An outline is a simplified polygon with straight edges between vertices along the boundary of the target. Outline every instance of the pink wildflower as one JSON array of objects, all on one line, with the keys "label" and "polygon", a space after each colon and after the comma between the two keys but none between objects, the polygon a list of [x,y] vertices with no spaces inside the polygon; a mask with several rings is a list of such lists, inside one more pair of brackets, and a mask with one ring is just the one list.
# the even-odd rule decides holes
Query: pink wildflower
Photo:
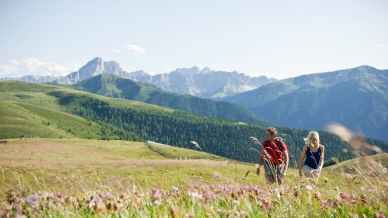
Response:
[{"label": "pink wildflower", "polygon": [[38,194],[35,193],[25,198],[25,202],[31,207],[33,208],[37,208],[39,205],[39,198]]},{"label": "pink wildflower", "polygon": [[151,200],[152,200],[154,204],[159,205],[161,204],[162,198],[162,193],[160,189],[152,189],[151,194]]}]

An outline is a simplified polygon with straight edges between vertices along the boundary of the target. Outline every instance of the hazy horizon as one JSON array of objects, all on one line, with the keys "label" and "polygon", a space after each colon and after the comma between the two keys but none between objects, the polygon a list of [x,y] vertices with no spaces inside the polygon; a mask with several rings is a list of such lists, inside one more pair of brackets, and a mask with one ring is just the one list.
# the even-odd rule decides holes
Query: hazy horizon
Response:
[{"label": "hazy horizon", "polygon": [[106,60],[116,60],[127,71],[143,70],[152,74],[169,72],[177,68],[197,66],[201,68],[208,67],[215,70],[236,71],[252,76],[263,75],[279,79],[305,74],[325,72],[367,65],[382,69],[388,69],[388,12],[388,2],[382,0],[364,1],[297,1],[277,2],[255,1],[202,1],[184,2],[176,0],[159,2],[145,1],[140,2],[126,1],[117,1],[110,3],[99,1],[16,1],[5,0],[0,2],[0,50],[0,77],[9,76],[19,76],[29,74],[40,75],[44,73],[55,75],[64,75],[79,68],[91,59],[98,56]]}]

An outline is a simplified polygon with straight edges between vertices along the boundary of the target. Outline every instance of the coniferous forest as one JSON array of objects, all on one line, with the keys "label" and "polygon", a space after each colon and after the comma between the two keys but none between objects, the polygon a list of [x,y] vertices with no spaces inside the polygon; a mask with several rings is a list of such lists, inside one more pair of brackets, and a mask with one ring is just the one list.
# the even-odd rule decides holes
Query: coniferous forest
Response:
[{"label": "coniferous forest", "polygon": [[[103,100],[89,96],[63,92],[60,91],[50,92],[50,95],[57,97],[59,104],[65,108],[69,112],[94,121],[104,126],[103,130],[100,134],[103,139],[145,140],[149,140],[182,147],[197,149],[190,144],[191,140],[197,142],[202,150],[207,152],[242,161],[253,162],[257,161],[258,151],[258,145],[251,144],[248,140],[250,136],[254,136],[262,140],[265,138],[265,126],[256,126],[212,118],[201,117],[181,111],[165,112],[158,110],[146,110],[142,108],[126,108],[111,104]],[[326,158],[336,158],[340,160],[347,159],[351,157],[350,149],[347,144],[343,142],[337,137],[325,132],[321,132],[321,142],[327,145],[327,153]],[[283,137],[288,145],[291,161],[294,165],[300,151],[304,144],[303,139],[306,135],[307,131],[303,130],[284,128],[279,128],[280,137]]]}]

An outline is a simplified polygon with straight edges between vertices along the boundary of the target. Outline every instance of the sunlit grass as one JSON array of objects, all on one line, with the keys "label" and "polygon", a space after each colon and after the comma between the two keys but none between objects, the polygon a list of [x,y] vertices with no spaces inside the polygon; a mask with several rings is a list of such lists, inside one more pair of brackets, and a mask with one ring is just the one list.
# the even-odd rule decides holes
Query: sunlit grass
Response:
[{"label": "sunlit grass", "polygon": [[[262,176],[258,177],[253,173],[256,166],[222,159],[208,160],[212,155],[201,154],[203,159],[199,159],[198,152],[176,149],[172,147],[159,145],[163,152],[153,150],[141,142],[111,141],[70,139],[28,139],[20,140],[14,139],[0,144],[0,197],[2,204],[0,213],[23,214],[35,217],[188,217],[376,217],[388,214],[388,176],[386,170],[387,154],[382,154],[373,158],[350,161],[325,169],[317,184],[298,177],[295,169],[289,169],[284,186],[268,186]],[[373,166],[374,171],[364,166]]]},{"label": "sunlit grass", "polygon": [[[250,164],[242,164],[232,161],[228,161],[213,155],[169,146],[163,147],[163,153],[156,152],[141,142],[111,141],[75,139],[13,139],[4,144],[0,144],[0,168],[4,177],[0,177],[0,193],[3,193],[19,181],[27,181],[22,184],[32,185],[31,190],[46,190],[46,188],[71,191],[73,194],[83,190],[78,187],[85,187],[92,189],[107,185],[113,180],[121,186],[128,186],[134,184],[147,188],[156,186],[166,188],[179,184],[189,184],[193,182],[229,182],[239,180],[257,180],[255,176],[243,177],[247,171],[254,171],[254,166]],[[34,177],[39,177],[39,181],[36,185]],[[39,189],[40,183],[47,185]],[[76,185],[83,182],[87,185]],[[208,159],[219,159],[214,161]]]}]

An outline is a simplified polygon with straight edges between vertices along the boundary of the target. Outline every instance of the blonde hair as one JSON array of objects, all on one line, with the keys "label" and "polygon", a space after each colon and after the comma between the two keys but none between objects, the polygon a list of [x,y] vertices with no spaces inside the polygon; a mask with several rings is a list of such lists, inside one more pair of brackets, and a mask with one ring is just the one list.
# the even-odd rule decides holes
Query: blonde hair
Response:
[{"label": "blonde hair", "polygon": [[312,142],[312,138],[315,137],[317,140],[318,147],[320,145],[320,141],[319,134],[317,131],[310,131],[307,136],[308,137],[304,138],[304,140],[306,144],[306,145],[311,146]]}]

